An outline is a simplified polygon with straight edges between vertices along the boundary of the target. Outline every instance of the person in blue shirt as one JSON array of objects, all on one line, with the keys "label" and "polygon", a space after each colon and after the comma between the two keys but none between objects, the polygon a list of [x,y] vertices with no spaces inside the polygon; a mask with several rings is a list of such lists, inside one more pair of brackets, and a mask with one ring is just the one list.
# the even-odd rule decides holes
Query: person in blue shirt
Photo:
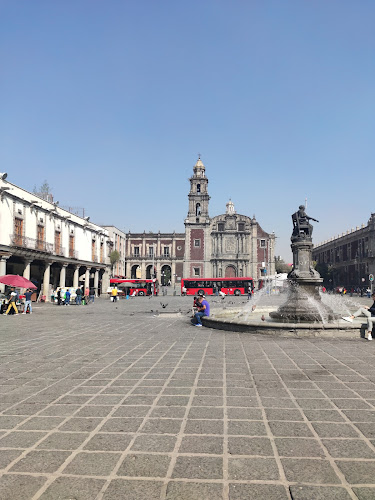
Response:
[{"label": "person in blue shirt", "polygon": [[70,305],[70,300],[71,294],[69,290],[70,289],[67,289],[65,295],[65,305]]},{"label": "person in blue shirt", "polygon": [[201,319],[203,316],[207,316],[207,318],[210,314],[210,306],[208,302],[209,301],[206,301],[204,296],[198,296],[196,303],[198,310],[195,314],[195,322],[196,320],[195,326],[200,327],[202,327],[202,323]]},{"label": "person in blue shirt", "polygon": [[26,314],[27,310],[28,307],[29,309],[30,314],[32,314],[32,310],[31,299],[32,293],[31,289],[27,289],[25,293],[25,299],[24,310],[22,314]]}]

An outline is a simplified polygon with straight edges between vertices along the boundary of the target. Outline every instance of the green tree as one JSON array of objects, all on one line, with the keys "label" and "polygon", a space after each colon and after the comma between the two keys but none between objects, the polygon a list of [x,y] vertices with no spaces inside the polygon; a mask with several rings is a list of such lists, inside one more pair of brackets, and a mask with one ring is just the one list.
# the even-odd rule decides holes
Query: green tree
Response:
[{"label": "green tree", "polygon": [[280,274],[281,273],[289,273],[291,270],[291,266],[284,261],[280,256],[276,256],[275,263],[275,267],[276,273]]},{"label": "green tree", "polygon": [[112,276],[113,274],[113,270],[114,266],[120,259],[120,255],[118,251],[117,250],[113,250],[109,255],[112,268]]}]

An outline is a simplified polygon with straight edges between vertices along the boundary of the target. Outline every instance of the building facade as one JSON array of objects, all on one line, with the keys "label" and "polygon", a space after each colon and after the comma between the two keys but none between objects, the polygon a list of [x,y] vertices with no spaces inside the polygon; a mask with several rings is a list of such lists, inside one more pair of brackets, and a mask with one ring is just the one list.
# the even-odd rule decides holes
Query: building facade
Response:
[{"label": "building facade", "polygon": [[126,249],[126,277],[147,279],[156,278],[162,286],[169,283],[175,286],[177,282],[180,282],[183,275],[183,263],[185,244],[185,234],[181,233],[129,233],[126,238],[127,242]]},{"label": "building facade", "polygon": [[357,287],[370,286],[369,275],[375,275],[375,213],[372,213],[367,224],[360,227],[353,228],[340,235],[316,245],[313,250],[313,259],[321,266],[325,265],[329,273],[331,282],[328,284],[333,287],[344,286],[348,288],[353,287]]},{"label": "building facade", "polygon": [[[0,275],[11,274],[19,274],[34,282],[38,288],[38,292],[48,301],[52,290],[58,287],[72,286],[77,288],[80,284],[95,288],[97,292],[106,289],[109,283],[110,261],[109,263],[110,240],[107,231],[98,225],[90,223],[88,217],[84,219],[60,208],[57,203],[47,201],[5,180],[4,174],[0,180]],[[4,286],[0,285],[0,290],[4,291]]]},{"label": "building facade", "polygon": [[189,178],[190,186],[188,197],[188,212],[184,224],[186,233],[127,233],[125,277],[147,279],[155,276],[162,285],[170,282],[173,286],[184,277],[233,277],[250,276],[257,280],[263,276],[275,274],[275,258],[274,253],[275,235],[264,231],[254,217],[237,214],[231,201],[226,205],[226,213],[210,218],[209,211],[208,179],[200,157],[193,168],[193,175]]},{"label": "building facade", "polygon": [[115,226],[111,225],[105,225],[101,226],[108,232],[110,243],[110,256],[113,251],[117,251],[119,255],[119,259],[111,265],[111,275],[116,276],[125,276],[126,272],[125,264],[126,258],[126,234]]}]

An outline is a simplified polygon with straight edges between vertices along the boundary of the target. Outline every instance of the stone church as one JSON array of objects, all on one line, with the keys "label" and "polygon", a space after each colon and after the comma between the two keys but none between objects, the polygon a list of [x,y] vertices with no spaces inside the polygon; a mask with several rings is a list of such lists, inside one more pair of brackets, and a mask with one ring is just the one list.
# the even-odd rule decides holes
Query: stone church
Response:
[{"label": "stone church", "polygon": [[226,213],[209,218],[209,207],[208,180],[203,163],[199,157],[193,168],[193,174],[189,180],[190,184],[188,213],[185,222],[185,233],[127,233],[126,238],[126,277],[149,278],[154,274],[163,285],[169,282],[174,286],[183,278],[192,277],[204,278],[221,277],[253,277],[255,282],[263,276],[275,274],[275,258],[274,253],[275,235],[264,231],[254,217],[237,214],[233,202],[229,201],[226,205]]}]

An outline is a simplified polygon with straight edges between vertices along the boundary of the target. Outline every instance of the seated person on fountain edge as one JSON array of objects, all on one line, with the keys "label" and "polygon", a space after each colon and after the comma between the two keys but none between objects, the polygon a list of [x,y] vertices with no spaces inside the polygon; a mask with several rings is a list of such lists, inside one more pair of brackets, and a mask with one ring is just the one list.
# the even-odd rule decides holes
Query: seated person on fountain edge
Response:
[{"label": "seated person on fountain edge", "polygon": [[341,318],[349,322],[353,322],[353,319],[357,317],[362,315],[367,317],[367,330],[368,336],[367,338],[369,341],[372,340],[372,335],[373,323],[375,319],[375,293],[372,294],[373,303],[370,307],[366,306],[359,308],[353,315],[346,317]]}]

